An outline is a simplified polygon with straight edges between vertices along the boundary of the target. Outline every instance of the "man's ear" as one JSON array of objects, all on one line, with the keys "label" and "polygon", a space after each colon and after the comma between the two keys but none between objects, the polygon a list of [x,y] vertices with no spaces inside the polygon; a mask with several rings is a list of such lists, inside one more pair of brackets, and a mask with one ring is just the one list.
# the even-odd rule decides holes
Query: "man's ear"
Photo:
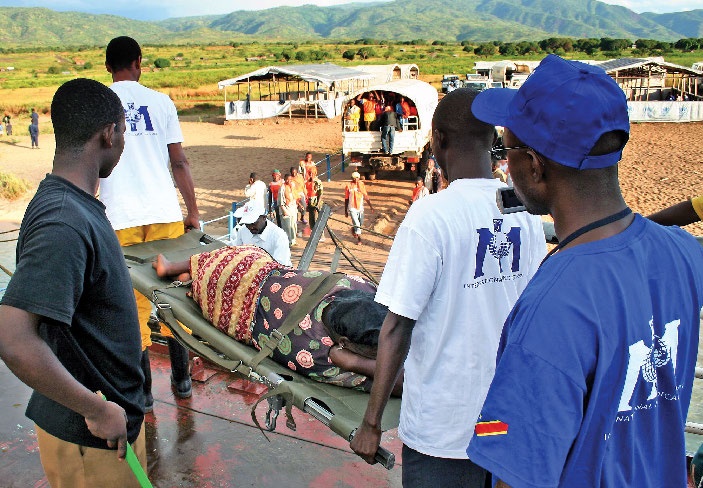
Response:
[{"label": "man's ear", "polygon": [[436,147],[440,149],[444,149],[445,148],[446,140],[445,134],[436,128],[432,130],[432,136],[436,141]]},{"label": "man's ear", "polygon": [[112,148],[113,144],[113,138],[116,128],[116,124],[112,123],[103,127],[100,138],[102,143],[104,147],[108,148]]},{"label": "man's ear", "polygon": [[112,74],[113,72],[113,71],[111,67],[107,62],[106,60],[105,65],[105,67],[107,71],[108,72]]},{"label": "man's ear", "polygon": [[530,158],[530,174],[532,179],[534,183],[539,183],[544,181],[546,176],[545,169],[545,165],[541,158],[531,149],[526,152]]},{"label": "man's ear", "polygon": [[135,68],[137,69],[141,69],[141,66],[142,58],[140,55],[136,61],[135,59]]}]

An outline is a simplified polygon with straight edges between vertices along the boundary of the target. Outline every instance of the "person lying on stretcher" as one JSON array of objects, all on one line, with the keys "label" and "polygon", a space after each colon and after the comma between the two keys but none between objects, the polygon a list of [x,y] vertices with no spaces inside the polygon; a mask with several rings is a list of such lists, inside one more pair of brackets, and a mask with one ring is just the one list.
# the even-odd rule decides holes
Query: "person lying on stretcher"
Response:
[{"label": "person lying on stretcher", "polygon": [[[288,314],[296,305],[307,285],[329,272],[295,270],[279,264],[260,248],[252,246],[233,246],[193,255],[189,261],[171,262],[160,254],[153,265],[159,277],[177,277],[182,283],[192,279],[192,297],[201,308],[204,317],[221,331],[246,344],[251,345],[260,350],[272,330],[279,328]],[[371,389],[380,329],[388,309],[374,301],[376,286],[357,276],[339,275],[339,279],[328,291],[308,302],[309,311],[300,323],[273,352],[273,360],[299,373],[321,382],[367,391]],[[402,373],[393,390],[394,395],[401,396],[403,378]]]}]

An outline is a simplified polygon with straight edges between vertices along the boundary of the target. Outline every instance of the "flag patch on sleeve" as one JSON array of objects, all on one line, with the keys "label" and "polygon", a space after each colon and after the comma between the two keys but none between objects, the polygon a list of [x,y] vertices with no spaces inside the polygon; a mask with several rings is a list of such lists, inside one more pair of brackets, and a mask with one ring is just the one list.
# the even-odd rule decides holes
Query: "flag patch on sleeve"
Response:
[{"label": "flag patch on sleeve", "polygon": [[508,424],[504,422],[497,420],[492,421],[477,422],[475,426],[475,434],[478,436],[505,435],[508,431]]}]

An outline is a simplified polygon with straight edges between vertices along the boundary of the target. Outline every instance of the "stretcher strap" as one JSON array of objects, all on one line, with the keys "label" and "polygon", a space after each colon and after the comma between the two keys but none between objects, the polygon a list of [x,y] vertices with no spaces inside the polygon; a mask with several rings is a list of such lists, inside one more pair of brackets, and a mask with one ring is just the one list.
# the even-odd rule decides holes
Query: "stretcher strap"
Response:
[{"label": "stretcher strap", "polygon": [[237,369],[242,366],[242,362],[224,358],[213,350],[186,332],[175,317],[171,308],[168,303],[159,299],[158,294],[159,290],[153,290],[153,294],[154,302],[157,306],[159,317],[167,324],[178,341],[204,358],[211,362],[227,369],[231,372],[241,372]]},{"label": "stretcher strap", "polygon": [[334,273],[330,275],[322,275],[312,280],[306,287],[295,306],[288,314],[285,320],[278,329],[273,329],[270,334],[269,339],[262,344],[259,352],[250,362],[249,366],[254,370],[263,359],[272,355],[273,351],[277,348],[287,335],[295,329],[310,311],[331,288],[337,283],[340,278],[344,277],[344,273]]},{"label": "stretcher strap", "polygon": [[281,384],[275,388],[269,388],[268,392],[260,396],[251,409],[251,417],[255,425],[269,442],[270,442],[256,415],[256,407],[263,401],[274,396],[281,396],[284,400],[285,405],[286,425],[291,431],[296,431],[297,427],[292,414],[293,398],[293,393],[283,384]]}]

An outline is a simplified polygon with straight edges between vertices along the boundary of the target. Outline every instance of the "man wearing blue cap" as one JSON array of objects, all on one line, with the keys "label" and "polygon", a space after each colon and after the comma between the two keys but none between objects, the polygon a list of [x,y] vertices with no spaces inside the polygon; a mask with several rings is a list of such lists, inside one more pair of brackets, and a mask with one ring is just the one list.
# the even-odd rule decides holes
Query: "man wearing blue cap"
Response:
[{"label": "man wearing blue cap", "polygon": [[703,249],[682,229],[663,227],[629,211],[620,191],[616,167],[630,133],[627,106],[623,90],[600,68],[549,55],[518,91],[499,89],[480,93],[471,109],[479,120],[505,127],[504,148],[516,192],[531,213],[552,215],[560,244],[548,255],[507,318],[498,350],[497,369],[466,454],[500,480],[498,486],[533,487],[663,487],[686,486],[686,462],[683,430],[690,399],[698,341],[699,315],[703,301]]}]

